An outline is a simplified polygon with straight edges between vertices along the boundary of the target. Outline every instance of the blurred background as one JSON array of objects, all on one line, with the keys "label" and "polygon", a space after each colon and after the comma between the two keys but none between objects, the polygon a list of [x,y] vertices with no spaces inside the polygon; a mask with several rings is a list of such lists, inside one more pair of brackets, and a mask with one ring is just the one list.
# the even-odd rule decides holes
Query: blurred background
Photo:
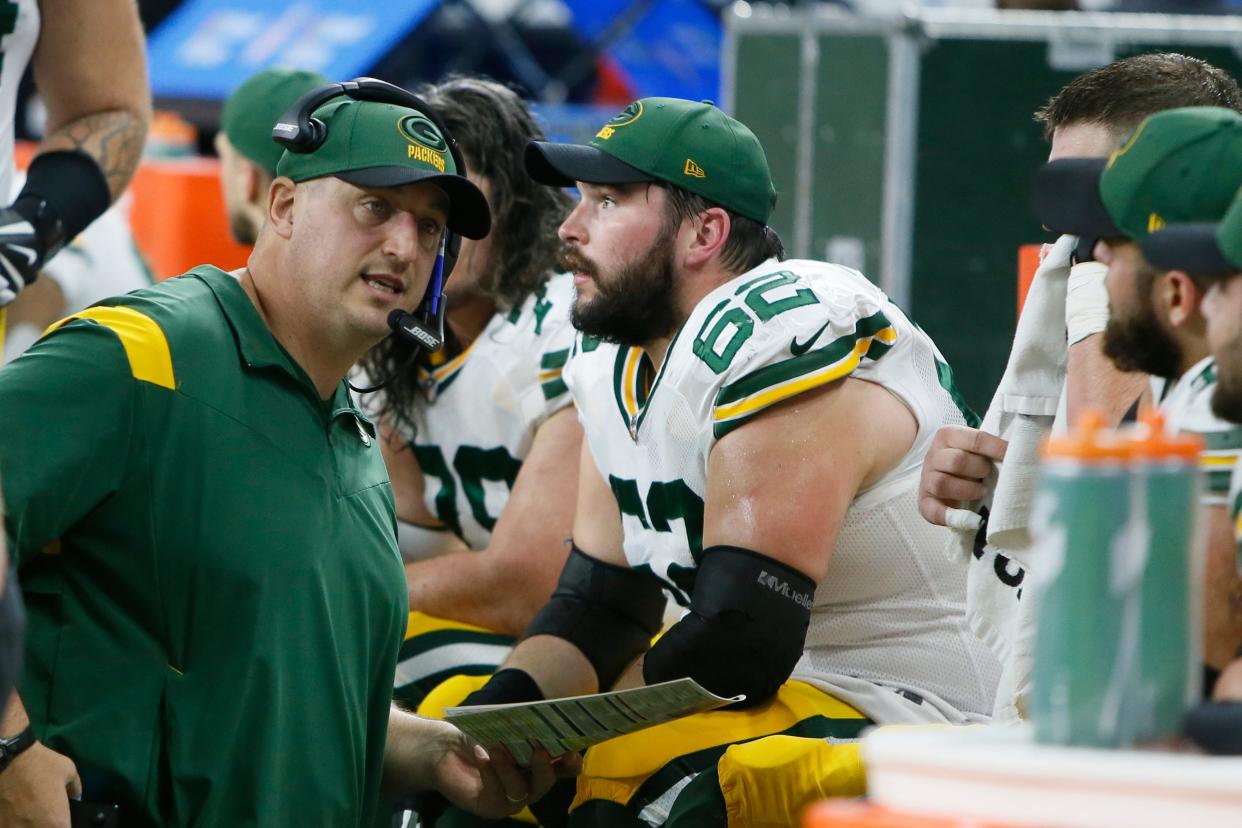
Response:
[{"label": "blurred background", "polygon": [[[551,137],[584,142],[623,105],[638,97],[661,95],[713,100],[755,129],[767,151],[780,197],[773,223],[793,255],[839,262],[863,270],[931,333],[957,371],[960,386],[973,407],[984,409],[1004,367],[1018,307],[1022,274],[1032,271],[1040,242],[1049,240],[1026,208],[1026,186],[1048,149],[1032,113],[1074,75],[1132,53],[1166,49],[1200,56],[1238,75],[1242,60],[1242,0],[851,0],[769,3],[723,0],[382,0],[139,0],[148,37],[149,71],[157,110],[144,165],[133,185],[129,217],[137,244],[157,279],[206,261],[233,268],[244,263],[247,251],[231,242],[224,224],[211,148],[223,98],[253,73],[272,66],[312,69],[342,80],[366,74],[411,88],[454,72],[483,74],[511,84],[532,100]],[[43,111],[27,79],[18,107],[18,138],[36,139]]]}]

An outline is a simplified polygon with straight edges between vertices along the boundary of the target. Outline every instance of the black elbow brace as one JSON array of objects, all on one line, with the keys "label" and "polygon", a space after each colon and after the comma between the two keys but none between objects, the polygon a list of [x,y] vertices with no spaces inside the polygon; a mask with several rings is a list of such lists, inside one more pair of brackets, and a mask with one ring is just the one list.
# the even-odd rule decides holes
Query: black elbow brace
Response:
[{"label": "black elbow brace", "polygon": [[552,598],[536,616],[522,635],[522,639],[538,635],[553,635],[569,641],[585,655],[595,670],[601,691],[611,687],[626,667],[650,645],[651,638],[661,629],[665,599],[661,582],[651,575],[595,559],[584,553],[574,545],[571,550]]},{"label": "black elbow brace", "polygon": [[31,222],[43,247],[41,262],[48,260],[65,244],[71,241],[107,209],[111,201],[111,194],[104,174],[96,160],[81,150],[57,150],[36,155],[28,168],[26,183],[13,204],[13,209]]},{"label": "black elbow brace", "polygon": [[644,680],[650,684],[688,676],[715,694],[726,697],[744,694],[747,700],[734,706],[743,709],[769,700],[788,678],[803,652],[815,590],[813,580],[779,561],[744,548],[716,545],[705,550],[695,580],[689,612],[660,638],[644,658]]}]

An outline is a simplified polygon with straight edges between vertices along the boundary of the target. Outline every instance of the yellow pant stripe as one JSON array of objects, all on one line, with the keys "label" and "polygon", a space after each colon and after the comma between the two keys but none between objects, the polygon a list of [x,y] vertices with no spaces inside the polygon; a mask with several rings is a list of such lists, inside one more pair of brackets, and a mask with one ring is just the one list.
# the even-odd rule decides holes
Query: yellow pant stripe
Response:
[{"label": "yellow pant stripe", "polygon": [[457,630],[486,633],[496,635],[495,631],[480,627],[427,615],[413,610],[409,615],[405,637],[406,641],[419,635],[446,630]]},{"label": "yellow pant stripe", "polygon": [[775,698],[758,707],[740,711],[720,710],[691,716],[608,741],[587,751],[573,808],[591,799],[605,799],[626,805],[647,778],[676,758],[710,748],[783,732],[803,720],[817,716],[835,719],[864,719],[864,714],[804,682],[790,681],[781,687]]}]

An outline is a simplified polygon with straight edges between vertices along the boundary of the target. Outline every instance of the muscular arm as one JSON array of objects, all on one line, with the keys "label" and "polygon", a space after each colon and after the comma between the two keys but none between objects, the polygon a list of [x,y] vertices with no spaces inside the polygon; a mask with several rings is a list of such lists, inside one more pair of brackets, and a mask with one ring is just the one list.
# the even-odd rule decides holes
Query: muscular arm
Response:
[{"label": "muscular arm", "polygon": [[[624,553],[620,513],[613,493],[598,471],[588,445],[583,442],[580,452],[577,501],[573,527],[575,543],[592,556],[613,564],[628,566]],[[516,646],[503,666],[521,669],[533,677],[546,699],[597,692],[601,689],[594,668],[584,654],[574,645],[564,639],[548,635],[539,635],[526,639]]]},{"label": "muscular arm", "polygon": [[819,582],[824,578],[845,515],[857,493],[880,479],[909,450],[917,433],[917,422],[902,402],[878,384],[848,378],[821,390],[805,393],[776,406],[721,439],[710,455],[704,521],[704,548],[719,544],[746,547],[778,560]]},{"label": "muscular arm", "polygon": [[1103,352],[1103,334],[1094,334],[1070,346],[1067,359],[1066,406],[1068,424],[1074,424],[1084,410],[1093,409],[1102,413],[1105,426],[1115,426],[1121,422],[1122,418],[1139,399],[1150,402],[1150,390],[1148,375],[1137,372],[1121,372]]},{"label": "muscular arm", "polygon": [[138,165],[150,118],[151,102],[146,73],[144,36],[134,0],[40,0],[42,27],[32,62],[36,84],[47,106],[48,119],[45,137],[38,152],[79,149],[98,161],[114,201],[125,188]]},{"label": "muscular arm", "polygon": [[537,431],[530,452],[523,463],[507,503],[493,531],[488,548],[477,551],[456,551],[406,565],[410,609],[518,636],[550,596],[567,555],[577,481],[577,466],[566,458],[577,457],[583,434],[572,409],[565,409],[550,417]]}]

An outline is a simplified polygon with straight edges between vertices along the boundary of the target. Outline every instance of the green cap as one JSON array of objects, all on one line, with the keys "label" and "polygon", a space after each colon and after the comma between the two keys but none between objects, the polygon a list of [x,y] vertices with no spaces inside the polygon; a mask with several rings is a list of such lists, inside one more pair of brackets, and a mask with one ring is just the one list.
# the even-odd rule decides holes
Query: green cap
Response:
[{"label": "green cap", "polygon": [[1218,222],[1170,224],[1144,239],[1142,244],[1145,257],[1158,268],[1182,270],[1202,277],[1223,277],[1242,272],[1242,188],[1240,188],[1232,204]]},{"label": "green cap", "polygon": [[1228,208],[1242,180],[1242,115],[1221,107],[1190,107],[1159,112],[1144,120],[1109,159],[1061,159],[1044,165],[1037,177],[1031,205],[1042,223],[1052,230],[1092,238],[1126,237],[1138,241],[1168,224],[1217,220]]},{"label": "green cap", "polygon": [[272,128],[287,109],[306,92],[329,83],[328,79],[315,72],[278,68],[259,72],[237,87],[224,103],[221,115],[221,129],[236,150],[274,176],[283,148],[272,139]]},{"label": "green cap", "polygon": [[277,174],[298,182],[319,177],[334,176],[361,187],[391,187],[422,181],[430,182],[444,190],[450,201],[448,227],[466,238],[481,239],[490,231],[490,213],[483,193],[457,169],[446,137],[430,118],[417,110],[390,103],[342,97],[331,98],[311,114],[326,127],[326,137],[318,148],[306,153],[286,151],[277,166]]},{"label": "green cap", "polygon": [[595,184],[614,184],[658,180],[671,183],[750,219],[766,224],[777,199],[764,152],[754,133],[710,103],[659,97],[634,101],[602,128],[588,145],[531,142],[526,148],[525,163],[528,174],[537,181],[554,186],[573,186],[576,181]]}]

